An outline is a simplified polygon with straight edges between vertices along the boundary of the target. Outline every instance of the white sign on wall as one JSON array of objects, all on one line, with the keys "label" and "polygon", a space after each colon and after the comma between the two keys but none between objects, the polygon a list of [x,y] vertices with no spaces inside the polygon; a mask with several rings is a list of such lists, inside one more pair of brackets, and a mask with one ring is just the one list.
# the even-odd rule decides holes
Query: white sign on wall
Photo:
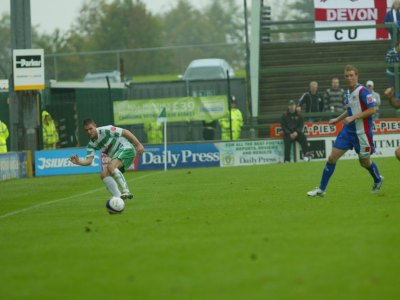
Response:
[{"label": "white sign on wall", "polygon": [[226,143],[217,143],[220,153],[220,164],[222,167],[229,166],[233,166],[256,165],[283,162],[284,156],[284,150],[283,139],[276,139],[272,140],[243,141],[224,142]]},{"label": "white sign on wall", "polygon": [[45,88],[44,56],[44,49],[13,49],[13,62],[14,84],[14,90],[41,90]]},{"label": "white sign on wall", "polygon": [[[394,153],[397,148],[400,147],[400,134],[374,134],[373,138],[375,146],[375,152],[372,157],[390,157],[394,156]],[[320,152],[324,151],[326,153],[326,157],[331,153],[333,144],[336,138],[337,137],[326,137],[322,138],[318,137],[315,138],[308,138],[308,141],[318,141],[325,140],[325,150],[322,146],[319,150]],[[341,159],[358,159],[357,153],[353,150],[346,152]],[[317,160],[320,158],[327,159],[324,157],[319,157],[318,156],[313,160]]]},{"label": "white sign on wall", "polygon": [[[383,24],[387,10],[391,7],[393,0],[314,0],[315,16],[315,28],[350,26],[359,26]],[[344,29],[315,31],[315,42],[333,42],[356,41],[387,39],[389,38],[388,31],[384,28],[370,28],[366,29]]]}]

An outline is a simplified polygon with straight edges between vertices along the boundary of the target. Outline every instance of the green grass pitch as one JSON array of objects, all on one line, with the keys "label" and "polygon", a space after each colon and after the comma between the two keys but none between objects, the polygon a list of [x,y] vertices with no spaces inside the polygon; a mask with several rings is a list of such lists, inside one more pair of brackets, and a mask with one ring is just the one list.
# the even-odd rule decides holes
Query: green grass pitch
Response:
[{"label": "green grass pitch", "polygon": [[377,195],[370,194],[372,180],[368,172],[361,168],[356,160],[340,161],[332,178],[325,198],[307,198],[306,192],[318,185],[324,164],[319,162],[226,168],[186,169],[168,171],[127,173],[126,177],[135,196],[121,215],[110,215],[106,212],[105,203],[109,196],[97,175],[66,176],[0,181],[0,299],[252,299],[400,299],[400,206],[399,187],[400,163],[394,158],[375,159],[385,179],[381,193]]}]

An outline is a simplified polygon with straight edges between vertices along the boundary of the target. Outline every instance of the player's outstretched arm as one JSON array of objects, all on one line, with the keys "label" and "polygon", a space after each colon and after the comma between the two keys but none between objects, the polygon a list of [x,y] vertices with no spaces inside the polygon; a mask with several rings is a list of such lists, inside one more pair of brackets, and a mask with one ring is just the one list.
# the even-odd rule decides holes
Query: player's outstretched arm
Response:
[{"label": "player's outstretched arm", "polygon": [[142,154],[144,152],[144,148],[143,146],[133,133],[128,130],[124,129],[122,135],[128,139],[135,147],[137,151],[138,154]]},{"label": "player's outstretched arm", "polygon": [[83,159],[81,159],[77,156],[79,155],[74,155],[70,157],[71,162],[77,165],[83,166],[87,166],[91,165],[94,158],[95,157],[90,157]]},{"label": "player's outstretched arm", "polygon": [[395,97],[394,89],[391,87],[390,87],[386,89],[384,93],[385,95],[389,100],[391,105],[396,108],[400,108],[400,99],[399,99]]}]

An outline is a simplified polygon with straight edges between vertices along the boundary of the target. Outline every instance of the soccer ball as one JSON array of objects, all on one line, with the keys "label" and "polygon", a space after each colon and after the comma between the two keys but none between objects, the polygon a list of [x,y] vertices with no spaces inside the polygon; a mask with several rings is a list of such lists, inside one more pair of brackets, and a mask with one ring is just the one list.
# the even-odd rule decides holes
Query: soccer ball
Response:
[{"label": "soccer ball", "polygon": [[106,203],[106,207],[108,212],[111,214],[117,214],[122,213],[125,207],[125,202],[119,197],[114,197],[113,195],[113,197],[109,199]]}]

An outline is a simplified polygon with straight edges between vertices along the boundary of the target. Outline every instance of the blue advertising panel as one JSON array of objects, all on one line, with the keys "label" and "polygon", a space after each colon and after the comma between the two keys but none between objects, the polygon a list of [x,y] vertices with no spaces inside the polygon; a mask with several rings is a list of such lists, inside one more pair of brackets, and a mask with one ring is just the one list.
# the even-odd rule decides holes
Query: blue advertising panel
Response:
[{"label": "blue advertising panel", "polygon": [[0,180],[4,180],[14,178],[18,178],[19,176],[19,158],[18,153],[3,153],[1,154],[0,155]]},{"label": "blue advertising panel", "polygon": [[101,155],[100,151],[96,151],[96,154],[93,162],[91,166],[79,166],[74,164],[70,161],[70,157],[76,153],[80,158],[86,158],[86,150],[83,148],[80,149],[52,150],[35,151],[35,166],[36,176],[62,175],[75,174],[100,173],[102,164],[101,159]]},{"label": "blue advertising panel", "polygon": [[[208,144],[190,144],[168,145],[167,150],[167,169],[180,168],[207,167],[220,166],[220,156],[218,148],[214,144],[210,143]],[[160,170],[164,168],[164,149],[163,145],[157,145],[155,146],[149,146],[145,148],[145,152],[140,157],[138,166],[138,170]]]}]

